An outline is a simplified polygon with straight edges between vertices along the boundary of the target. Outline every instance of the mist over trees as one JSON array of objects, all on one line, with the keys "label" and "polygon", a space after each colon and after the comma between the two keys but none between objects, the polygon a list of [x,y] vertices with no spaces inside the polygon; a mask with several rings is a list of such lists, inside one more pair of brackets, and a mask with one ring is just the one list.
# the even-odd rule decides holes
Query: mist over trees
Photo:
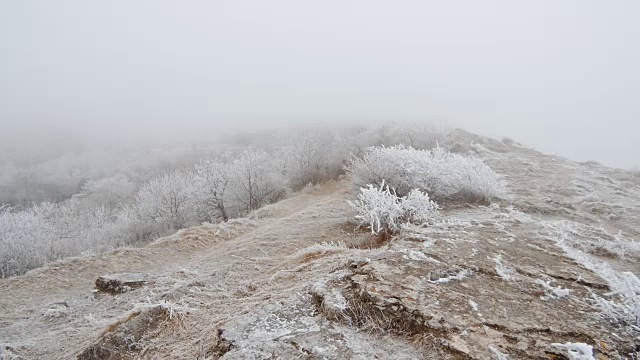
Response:
[{"label": "mist over trees", "polygon": [[330,129],[275,129],[215,134],[210,141],[188,141],[147,144],[143,143],[122,145],[105,143],[92,147],[76,141],[65,142],[58,138],[56,151],[47,152],[36,147],[33,152],[4,152],[0,164],[0,243],[0,277],[16,275],[58,259],[83,254],[100,252],[119,247],[140,244],[183,228],[207,222],[215,223],[242,216],[253,210],[280,200],[310,184],[316,184],[339,178],[350,159],[366,156],[369,147],[379,145],[404,145],[426,150],[444,142],[447,132],[439,127],[411,124],[394,124],[375,128],[349,127]]}]

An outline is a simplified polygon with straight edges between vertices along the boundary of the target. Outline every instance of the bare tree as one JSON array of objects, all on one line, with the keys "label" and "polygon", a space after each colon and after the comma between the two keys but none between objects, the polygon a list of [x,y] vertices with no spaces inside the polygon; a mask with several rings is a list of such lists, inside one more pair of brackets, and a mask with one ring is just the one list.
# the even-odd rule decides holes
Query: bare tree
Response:
[{"label": "bare tree", "polygon": [[214,218],[211,213],[212,208],[222,220],[226,222],[230,217],[235,215],[233,202],[231,198],[232,187],[233,165],[227,162],[209,160],[204,160],[195,166],[196,176],[197,192],[199,196],[199,201],[205,204],[209,219],[212,222]]},{"label": "bare tree", "polygon": [[264,205],[281,199],[285,195],[285,190],[283,185],[284,181],[278,178],[280,175],[277,169],[275,162],[270,155],[263,151],[257,150],[247,150],[237,159],[232,163],[233,179],[233,191],[235,200],[243,210],[249,211],[254,210]]}]

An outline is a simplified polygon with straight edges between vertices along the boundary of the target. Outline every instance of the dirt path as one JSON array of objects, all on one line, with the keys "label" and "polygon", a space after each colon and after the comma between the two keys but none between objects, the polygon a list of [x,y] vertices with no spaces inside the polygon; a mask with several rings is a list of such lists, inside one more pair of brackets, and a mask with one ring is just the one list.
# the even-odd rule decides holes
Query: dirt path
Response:
[{"label": "dirt path", "polygon": [[[339,230],[346,217],[345,184],[335,183],[319,189],[308,190],[294,197],[260,210],[249,219],[234,221],[224,227],[205,226],[188,229],[144,248],[122,249],[107,254],[71,259],[36,270],[20,277],[0,280],[0,342],[26,358],[69,358],[95,341],[98,332],[124,316],[139,304],[167,301],[194,309],[194,316],[205,316],[207,321],[188,321],[189,329],[181,331],[179,336],[188,339],[185,348],[194,340],[207,337],[207,331],[215,332],[216,326],[234,317],[239,316],[267,302],[290,296],[293,291],[305,285],[290,281],[270,281],[276,273],[296,267],[289,258],[292,254],[315,243],[341,240]],[[96,278],[104,274],[138,272],[147,274],[153,285],[116,296],[92,292]],[[193,352],[181,354],[186,358],[193,358]]]}]

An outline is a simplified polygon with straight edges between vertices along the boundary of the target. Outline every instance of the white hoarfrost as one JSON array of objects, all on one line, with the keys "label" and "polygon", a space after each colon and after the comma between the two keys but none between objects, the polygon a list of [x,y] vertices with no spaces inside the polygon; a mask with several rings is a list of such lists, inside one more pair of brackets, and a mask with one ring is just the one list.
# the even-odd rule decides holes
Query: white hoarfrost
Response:
[{"label": "white hoarfrost", "polygon": [[598,275],[608,283],[611,292],[606,294],[604,298],[592,293],[593,298],[604,314],[614,321],[628,326],[636,332],[640,332],[640,280],[634,273],[617,271],[607,263],[598,259],[587,251],[608,241],[609,234],[603,229],[598,229],[585,225],[563,220],[564,221],[545,222],[544,225],[547,230],[546,237],[557,244],[567,256]]},{"label": "white hoarfrost", "polygon": [[536,283],[540,285],[544,288],[547,295],[547,297],[556,298],[561,298],[565,297],[569,295],[571,290],[569,289],[564,289],[560,287],[555,287],[551,286],[551,281],[545,281],[541,279],[536,279]]},{"label": "white hoarfrost", "polygon": [[509,359],[508,355],[507,355],[502,352],[496,347],[492,345],[490,345],[489,348],[496,357],[497,360],[507,360]]},{"label": "white hoarfrost", "polygon": [[426,280],[431,283],[447,283],[454,280],[458,280],[458,281],[462,280],[468,276],[472,274],[470,270],[466,269],[463,269],[451,274],[434,273],[430,274],[430,278],[437,278],[432,280],[430,279]]},{"label": "white hoarfrost", "polygon": [[508,281],[513,280],[515,271],[513,269],[506,266],[502,263],[502,255],[498,255],[493,259],[496,264],[495,268],[496,272],[503,280]]},{"label": "white hoarfrost", "polygon": [[479,311],[478,304],[474,301],[471,299],[469,299],[468,302],[471,307],[473,311],[477,312]]},{"label": "white hoarfrost", "polygon": [[318,243],[301,250],[290,257],[290,258],[299,260],[315,256],[321,256],[327,254],[333,254],[342,252],[346,252],[350,250],[344,242],[339,241],[336,243],[332,242],[328,242]]},{"label": "white hoarfrost", "polygon": [[390,233],[399,229],[403,224],[407,223],[427,220],[430,215],[437,211],[437,206],[434,202],[430,200],[429,195],[418,190],[412,190],[404,197],[399,196],[386,185],[383,179],[379,188],[369,184],[367,188],[362,188],[357,200],[353,202],[349,201],[350,206],[356,211],[355,219],[359,222],[360,226],[364,225],[369,227],[374,234],[385,232]]},{"label": "white hoarfrost", "polygon": [[311,289],[311,293],[318,296],[322,299],[322,305],[325,312],[336,314],[334,315],[343,314],[347,309],[348,305],[347,301],[339,290],[334,288],[327,288],[326,280],[320,280],[313,285]]},{"label": "white hoarfrost", "polygon": [[569,360],[595,360],[593,353],[593,347],[587,344],[583,343],[571,343],[569,342],[564,344],[556,343],[550,345],[555,348],[555,349],[565,351],[567,356],[568,356]]},{"label": "white hoarfrost", "polygon": [[392,147],[369,147],[361,158],[353,157],[347,170],[352,176],[352,180],[356,186],[362,187],[372,184],[381,188],[383,180],[401,196],[407,195],[414,189],[419,189],[428,193],[435,199],[473,200],[484,200],[503,197],[506,193],[504,181],[491,169],[480,158],[451,153],[441,147],[431,150],[418,150],[401,146]]},{"label": "white hoarfrost", "polygon": [[195,187],[192,179],[194,175],[184,172],[174,172],[151,180],[143,185],[136,196],[136,203],[135,208],[138,215],[144,220],[167,224],[172,226],[177,229],[192,225],[198,214],[198,203],[194,198]]},{"label": "white hoarfrost", "polygon": [[116,211],[105,206],[94,206],[83,199],[74,198],[57,204],[42,203],[27,210],[20,211],[4,206],[0,206],[0,278],[19,275],[29,270],[65,257],[100,252],[129,244],[131,240],[126,231],[130,221],[127,211]]}]

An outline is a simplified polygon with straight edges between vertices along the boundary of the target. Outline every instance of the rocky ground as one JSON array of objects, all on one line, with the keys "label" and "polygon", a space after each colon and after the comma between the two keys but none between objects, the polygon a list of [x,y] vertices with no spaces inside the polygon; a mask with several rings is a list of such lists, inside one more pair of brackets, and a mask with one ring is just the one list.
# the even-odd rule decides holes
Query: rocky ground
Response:
[{"label": "rocky ground", "polygon": [[355,230],[346,200],[352,198],[348,179],[305,190],[296,196],[253,213],[249,218],[187,229],[142,248],[127,248],[108,253],[65,260],[14,278],[0,280],[0,359],[346,359],[591,359],[630,359],[640,353],[640,329],[635,315],[640,307],[640,285],[634,275],[640,273],[640,226],[640,178],[630,172],[607,168],[595,163],[577,163],[537,152],[512,142],[505,143],[454,130],[448,145],[454,151],[476,153],[507,180],[511,197],[489,205],[449,204],[428,224],[409,226],[388,243],[380,243],[366,231]]}]

